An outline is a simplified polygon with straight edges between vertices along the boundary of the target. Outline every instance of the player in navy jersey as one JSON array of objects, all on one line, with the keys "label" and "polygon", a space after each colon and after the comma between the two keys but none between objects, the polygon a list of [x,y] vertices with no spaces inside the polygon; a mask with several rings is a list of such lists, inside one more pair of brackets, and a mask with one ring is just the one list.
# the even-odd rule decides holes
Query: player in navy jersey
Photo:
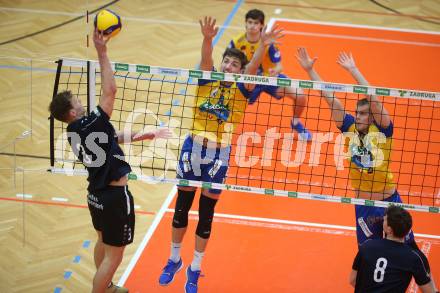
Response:
[{"label": "player in navy jersey", "polygon": [[432,293],[436,292],[435,286],[430,276],[429,265],[422,260],[421,254],[420,250],[414,249],[404,243],[404,238],[409,232],[412,226],[412,219],[410,214],[405,210],[398,206],[389,206],[384,217],[383,228],[385,235],[385,239],[378,239],[368,240],[361,245],[353,263],[352,270],[350,277],[350,283],[355,288],[355,293],[365,293],[372,292],[376,293],[387,292],[394,293],[405,292],[410,282],[413,276],[423,293]]},{"label": "player in navy jersey", "polygon": [[93,39],[98,55],[101,70],[102,92],[98,106],[87,117],[79,99],[69,91],[65,91],[56,95],[49,106],[50,113],[57,120],[68,123],[67,130],[68,140],[74,153],[85,166],[88,172],[88,205],[94,227],[98,235],[94,250],[94,259],[97,270],[93,280],[93,293],[114,292],[128,292],[127,289],[113,285],[112,278],[122,259],[125,246],[133,242],[135,221],[133,197],[127,187],[128,175],[131,170],[130,166],[124,159],[124,154],[118,143],[158,138],[171,138],[171,132],[167,129],[161,129],[147,133],[131,133],[117,132],[110,121],[113,110],[115,97],[117,89],[110,62],[107,55],[107,41],[102,34],[95,31]]}]

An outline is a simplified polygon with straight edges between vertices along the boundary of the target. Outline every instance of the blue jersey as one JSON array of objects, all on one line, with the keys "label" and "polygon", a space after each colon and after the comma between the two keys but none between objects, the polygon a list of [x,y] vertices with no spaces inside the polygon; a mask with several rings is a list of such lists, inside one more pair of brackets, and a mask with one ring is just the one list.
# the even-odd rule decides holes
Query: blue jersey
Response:
[{"label": "blue jersey", "polygon": [[118,143],[116,131],[109,120],[109,116],[99,106],[89,115],[81,118],[70,123],[67,127],[68,140],[74,153],[87,169],[89,182],[88,191],[93,192],[105,188],[111,181],[120,179],[131,171],[129,164],[124,159],[124,154]]}]

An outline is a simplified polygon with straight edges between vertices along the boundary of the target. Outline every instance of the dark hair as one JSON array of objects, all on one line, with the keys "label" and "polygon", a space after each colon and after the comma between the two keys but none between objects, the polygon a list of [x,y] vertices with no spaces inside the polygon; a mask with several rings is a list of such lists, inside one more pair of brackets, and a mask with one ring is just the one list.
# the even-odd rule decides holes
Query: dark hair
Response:
[{"label": "dark hair", "polygon": [[246,13],[245,18],[246,22],[250,17],[250,19],[259,20],[261,24],[264,24],[265,16],[263,12],[263,11],[257,9],[254,9],[250,10]]},{"label": "dark hair", "polygon": [[72,94],[71,91],[66,90],[57,94],[53,99],[50,104],[49,107],[50,114],[56,119],[63,122],[67,122],[67,116],[69,111],[73,108],[71,102],[72,98]]},{"label": "dark hair", "polygon": [[368,99],[364,98],[362,99],[361,99],[357,101],[357,107],[367,105],[369,105],[369,103]]},{"label": "dark hair", "polygon": [[238,49],[234,48],[227,48],[223,54],[223,59],[227,56],[236,58],[240,61],[241,65],[241,69],[243,69],[248,63],[247,57],[246,57],[245,53],[244,53]]},{"label": "dark hair", "polygon": [[388,225],[393,231],[394,236],[401,238],[405,237],[408,234],[412,227],[412,218],[409,212],[403,208],[399,206],[391,206],[386,210],[387,222]]}]

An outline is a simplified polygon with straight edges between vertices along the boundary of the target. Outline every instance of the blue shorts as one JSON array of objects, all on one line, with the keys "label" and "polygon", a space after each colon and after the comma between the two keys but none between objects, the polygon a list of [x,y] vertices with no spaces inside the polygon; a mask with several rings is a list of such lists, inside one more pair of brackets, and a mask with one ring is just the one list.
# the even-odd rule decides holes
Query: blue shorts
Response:
[{"label": "blue shorts", "polygon": [[[277,99],[281,99],[282,97],[277,94],[277,92],[279,88],[279,86],[265,85],[261,85],[263,86],[259,87],[260,93],[263,92],[267,93],[271,96]],[[283,74],[278,74],[277,78],[287,78],[289,77]]]},{"label": "blue shorts", "polygon": [[[179,161],[177,165],[177,178],[182,179],[218,183],[223,183],[226,178],[226,174],[228,169],[229,159],[231,148],[230,146],[222,148],[208,148],[193,140],[192,136],[188,136],[185,140],[180,153]],[[209,189],[209,193],[220,194],[222,190],[218,189]]]},{"label": "blue shorts", "polygon": [[[357,237],[358,245],[360,245],[368,239],[383,239],[383,217],[384,217],[386,208],[370,206],[355,205],[356,225],[356,233]],[[383,200],[389,202],[402,203],[402,201],[399,194],[396,189],[395,194]],[[405,243],[414,242],[414,235],[412,231],[405,237]]]}]

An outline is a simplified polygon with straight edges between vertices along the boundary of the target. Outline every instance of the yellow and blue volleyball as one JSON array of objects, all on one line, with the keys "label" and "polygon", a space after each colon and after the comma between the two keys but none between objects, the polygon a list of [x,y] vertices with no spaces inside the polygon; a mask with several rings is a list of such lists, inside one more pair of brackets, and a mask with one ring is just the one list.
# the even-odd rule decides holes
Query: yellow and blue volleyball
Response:
[{"label": "yellow and blue volleyball", "polygon": [[117,35],[120,31],[122,27],[121,19],[120,19],[119,15],[108,9],[106,9],[99,11],[96,15],[94,20],[94,24],[95,28],[97,28],[99,32],[103,32],[103,34],[107,37],[113,37]]}]

